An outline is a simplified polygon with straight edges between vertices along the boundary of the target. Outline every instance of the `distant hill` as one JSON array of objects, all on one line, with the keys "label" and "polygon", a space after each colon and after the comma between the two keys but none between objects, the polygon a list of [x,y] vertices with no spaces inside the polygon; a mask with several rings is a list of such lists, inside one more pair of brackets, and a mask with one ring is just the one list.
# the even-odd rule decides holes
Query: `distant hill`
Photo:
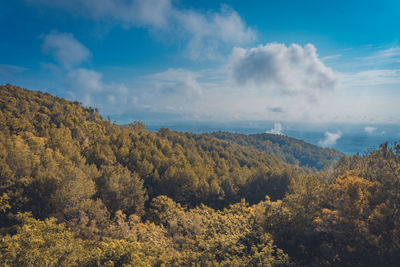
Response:
[{"label": "distant hill", "polygon": [[270,134],[266,133],[262,134],[252,134],[248,135],[225,132],[216,132],[209,135],[222,140],[232,141],[240,145],[248,147],[252,147],[259,151],[262,151],[274,156],[287,163],[311,168],[315,168],[319,170],[323,169],[327,164],[331,164],[333,160],[337,160],[345,154],[333,149],[324,148],[293,138],[282,135]]}]

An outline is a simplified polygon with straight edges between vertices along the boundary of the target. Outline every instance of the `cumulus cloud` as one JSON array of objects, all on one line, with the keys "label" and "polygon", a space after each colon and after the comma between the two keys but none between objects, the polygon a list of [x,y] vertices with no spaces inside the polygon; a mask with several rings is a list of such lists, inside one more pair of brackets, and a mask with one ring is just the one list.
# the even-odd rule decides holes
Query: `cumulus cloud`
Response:
[{"label": "cumulus cloud", "polygon": [[376,127],[366,126],[364,129],[366,133],[371,134],[372,134],[378,129]]},{"label": "cumulus cloud", "polygon": [[325,138],[319,141],[318,144],[322,146],[323,147],[329,147],[335,145],[338,139],[340,139],[342,135],[343,134],[339,131],[335,133],[333,133],[328,131],[326,132],[325,133]]},{"label": "cumulus cloud", "polygon": [[281,124],[279,123],[275,123],[274,126],[275,127],[271,129],[266,132],[266,133],[275,134],[282,135],[283,133],[283,128]]},{"label": "cumulus cloud", "polygon": [[262,45],[250,49],[246,49],[235,47],[231,58],[232,62],[232,74],[235,81],[240,85],[253,84],[259,87],[271,89],[276,88],[285,93],[301,93],[306,94],[313,98],[318,97],[321,92],[333,90],[338,84],[338,76],[319,59],[315,47],[311,44],[307,44],[304,48],[294,43],[289,46],[278,43],[270,43],[263,46]]},{"label": "cumulus cloud", "polygon": [[222,6],[219,12],[201,12],[177,7],[172,0],[133,0],[129,1],[113,0],[61,0],[57,1],[49,0],[29,0],[31,3],[44,5],[56,8],[60,8],[69,12],[93,19],[120,25],[126,28],[136,26],[145,27],[153,32],[157,32],[171,36],[178,36],[187,41],[186,53],[189,58],[196,59],[215,58],[217,53],[223,47],[241,44],[254,40],[255,34],[253,30],[246,25],[237,12],[226,6]]},{"label": "cumulus cloud", "polygon": [[53,56],[57,62],[67,68],[75,66],[80,64],[89,58],[91,54],[89,50],[77,40],[76,40],[72,34],[68,33],[58,33],[54,32],[44,36],[43,38],[42,51]]}]

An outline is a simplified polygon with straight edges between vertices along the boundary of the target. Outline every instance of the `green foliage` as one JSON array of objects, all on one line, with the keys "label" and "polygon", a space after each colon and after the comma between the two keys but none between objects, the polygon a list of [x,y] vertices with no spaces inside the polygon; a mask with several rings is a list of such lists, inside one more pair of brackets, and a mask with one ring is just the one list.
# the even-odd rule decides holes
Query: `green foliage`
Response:
[{"label": "green foliage", "polygon": [[0,262],[2,266],[74,266],[81,265],[86,257],[84,242],[80,239],[76,239],[73,233],[69,232],[63,224],[57,224],[54,218],[43,221],[39,221],[34,219],[27,214],[20,214],[16,217],[22,221],[22,225],[18,226],[17,233],[11,236],[7,235],[2,238],[0,242]]},{"label": "green foliage", "polygon": [[207,266],[211,265],[224,266],[245,266],[253,264],[257,266],[274,266],[288,263],[288,256],[275,246],[270,235],[260,233],[255,220],[254,209],[243,201],[222,210],[217,211],[209,207],[203,206],[188,210],[183,208],[171,199],[164,196],[160,196],[152,201],[151,212],[154,221],[164,226],[176,249],[182,251],[184,265],[194,265]]},{"label": "green foliage", "polygon": [[109,166],[103,167],[101,176],[96,179],[98,193],[110,212],[114,212],[118,210],[123,210],[126,214],[131,214],[135,213],[141,215],[143,214],[144,204],[146,200],[146,193],[143,187],[143,182],[139,177],[137,173],[130,172],[127,168],[118,165],[116,166]]}]

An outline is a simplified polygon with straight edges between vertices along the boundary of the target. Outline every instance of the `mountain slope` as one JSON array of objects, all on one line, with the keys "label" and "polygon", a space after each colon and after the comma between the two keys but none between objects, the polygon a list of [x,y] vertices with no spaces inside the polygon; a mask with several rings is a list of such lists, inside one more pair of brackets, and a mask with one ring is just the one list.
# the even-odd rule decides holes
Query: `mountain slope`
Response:
[{"label": "mountain slope", "polygon": [[252,147],[257,150],[265,152],[268,154],[273,155],[279,159],[287,163],[321,170],[329,164],[343,156],[344,154],[336,150],[327,148],[322,148],[312,144],[307,143],[301,140],[281,135],[271,134],[263,133],[265,134],[252,134],[248,135],[242,134],[237,134],[225,132],[216,132],[209,135],[224,140],[232,141],[240,145],[248,147]]},{"label": "mountain slope", "polygon": [[[209,135],[185,134],[164,129],[157,133],[150,132],[140,123],[134,123],[128,126],[120,126],[112,122],[103,120],[96,109],[83,107],[80,103],[68,101],[45,93],[29,91],[10,85],[0,86],[0,145],[3,151],[0,157],[0,174],[3,182],[0,186],[0,194],[4,192],[14,197],[11,203],[16,203],[15,210],[30,210],[40,217],[45,217],[55,212],[65,215],[65,210],[70,204],[82,201],[87,205],[106,205],[106,212],[114,212],[118,207],[129,213],[141,213],[146,199],[151,199],[160,195],[166,195],[181,203],[193,206],[204,204],[217,208],[221,208],[245,198],[253,202],[262,201],[267,193],[274,199],[282,198],[285,193],[290,177],[303,172],[300,168],[286,164],[275,157],[249,147],[244,147],[232,142],[221,140]],[[77,186],[74,199],[65,196],[73,186]]]}]

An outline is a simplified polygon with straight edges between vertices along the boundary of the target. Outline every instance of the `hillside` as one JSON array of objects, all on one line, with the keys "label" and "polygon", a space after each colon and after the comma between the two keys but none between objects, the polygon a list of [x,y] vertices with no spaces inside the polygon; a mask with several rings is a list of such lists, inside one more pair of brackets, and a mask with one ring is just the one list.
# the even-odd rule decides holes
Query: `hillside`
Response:
[{"label": "hillside", "polygon": [[[334,162],[329,169],[317,171],[285,163],[279,159],[302,147],[313,150],[305,144],[294,150],[289,144],[298,142],[282,137],[276,137],[273,154],[266,151],[270,144],[262,146],[264,135],[245,136],[222,133],[204,134],[181,133],[163,129],[156,133],[147,131],[144,125],[138,122],[125,126],[120,126],[101,117],[96,109],[84,107],[78,102],[72,102],[44,93],[31,91],[10,85],[0,86],[0,266],[314,266],[398,266],[400,251],[400,145],[383,144],[380,149],[363,155],[345,156]],[[321,150],[321,155],[329,155],[326,150]]]},{"label": "hillside", "polygon": [[210,135],[222,140],[232,141],[240,145],[251,147],[259,151],[262,151],[274,156],[280,160],[290,164],[293,164],[310,168],[322,169],[345,154],[333,149],[319,147],[315,145],[304,142],[304,141],[282,135],[270,134],[266,133],[262,134],[252,134],[248,135],[242,134],[237,134],[226,132],[215,132]]},{"label": "hillside", "polygon": [[[163,193],[184,204],[195,206],[201,203],[220,208],[245,198],[255,202],[262,200],[267,192],[275,199],[283,197],[289,179],[287,174],[301,170],[282,162],[272,155],[267,154],[210,136],[175,132],[163,129],[157,134],[147,131],[142,123],[134,123],[127,127],[121,127],[110,121],[104,121],[95,109],[82,107],[78,102],[71,102],[42,93],[29,91],[8,85],[1,87],[0,114],[1,123],[0,128],[5,151],[12,149],[25,149],[26,153],[17,153],[15,157],[29,157],[20,159],[21,162],[29,161],[28,165],[32,167],[31,157],[35,158],[35,168],[44,167],[41,158],[46,153],[56,153],[63,160],[70,162],[71,166],[84,170],[88,168],[86,175],[93,171],[99,171],[98,176],[119,172],[136,177],[142,181],[150,199]],[[280,189],[273,192],[267,187],[274,180],[279,181]],[[18,180],[19,173],[18,169],[13,170],[13,166],[8,166],[14,178]],[[33,180],[36,179],[31,170],[26,171]],[[96,179],[97,185],[106,182]],[[11,164],[5,156],[7,166]],[[261,187],[256,183],[264,183]]]}]

